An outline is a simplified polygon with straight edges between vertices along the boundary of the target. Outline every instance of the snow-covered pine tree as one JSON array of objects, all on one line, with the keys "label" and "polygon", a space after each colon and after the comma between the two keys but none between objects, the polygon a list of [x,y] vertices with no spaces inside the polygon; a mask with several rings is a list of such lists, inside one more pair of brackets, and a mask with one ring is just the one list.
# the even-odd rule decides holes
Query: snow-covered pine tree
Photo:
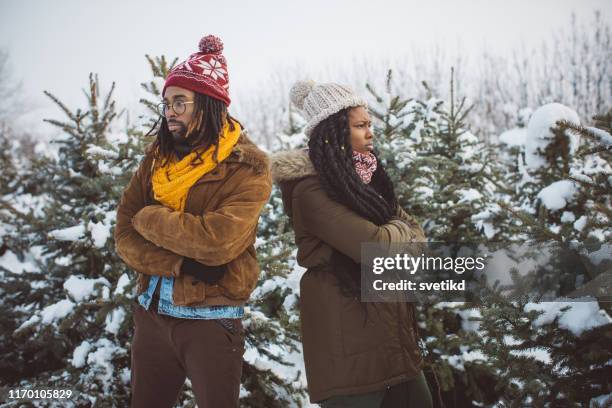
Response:
[{"label": "snow-covered pine tree", "polygon": [[[114,87],[102,98],[97,78],[90,74],[86,112],[78,108],[74,113],[54,95],[46,93],[66,115],[66,121],[47,120],[64,133],[52,142],[58,146],[55,155],[32,164],[31,174],[35,174],[39,183],[38,199],[42,206],[29,214],[29,222],[23,224],[21,232],[29,241],[31,252],[37,255],[18,278],[24,288],[9,300],[28,316],[15,331],[13,337],[18,344],[10,352],[19,363],[19,380],[12,384],[70,389],[77,395],[72,400],[80,406],[125,406],[129,404],[129,355],[126,347],[130,337],[129,299],[124,292],[130,281],[127,268],[116,254],[112,237],[116,203],[135,163],[132,159],[141,148],[139,141],[128,132],[119,132],[113,127],[118,117],[112,95]],[[62,406],[61,401],[56,399],[57,406]]]},{"label": "snow-covered pine tree", "polygon": [[[606,131],[598,128],[581,126],[577,114],[563,105],[552,103],[543,106],[533,113],[527,129],[523,152],[519,152],[516,157],[517,165],[510,168],[519,170],[515,189],[515,206],[502,202],[498,204],[522,224],[521,232],[525,238],[537,242],[554,242],[553,250],[559,255],[553,256],[550,266],[556,278],[551,281],[559,287],[550,288],[563,296],[573,291],[584,282],[592,280],[598,273],[598,268],[589,261],[588,253],[600,250],[601,244],[610,240],[610,212],[606,207],[610,190],[608,178],[610,173],[610,151]],[[567,253],[574,253],[576,259],[580,259],[579,265],[565,265]],[[550,277],[543,271],[539,271],[539,288],[543,292],[542,280]]]},{"label": "snow-covered pine tree", "polygon": [[0,196],[4,196],[13,193],[17,189],[18,173],[14,155],[15,151],[13,147],[13,142],[8,125],[0,121]]},{"label": "snow-covered pine tree", "polygon": [[370,110],[377,120],[375,124],[380,156],[389,169],[400,202],[405,209],[418,218],[424,220],[425,231],[431,240],[450,242],[478,242],[484,238],[495,239],[498,232],[493,226],[496,220],[493,196],[499,182],[501,172],[490,159],[492,153],[469,129],[465,121],[472,107],[466,107],[466,98],[459,100],[455,96],[453,71],[451,70],[450,100],[446,101],[431,96],[427,101],[404,99],[398,95],[393,95],[391,70],[388,74],[385,92],[378,92],[367,86],[375,101]]},{"label": "snow-covered pine tree", "polygon": [[444,101],[430,96],[426,102],[396,95],[392,88],[393,82],[393,72],[389,69],[385,83],[385,89],[381,91],[374,89],[369,83],[366,87],[375,101],[369,105],[369,110],[374,119],[374,128],[377,139],[376,145],[379,157],[386,167],[390,176],[394,183],[396,194],[401,205],[412,215],[420,219],[427,219],[425,210],[433,194],[433,190],[422,174],[428,171],[426,165],[421,166],[417,160],[420,152],[426,150],[426,143],[437,133],[437,121],[440,116],[440,108]]},{"label": "snow-covered pine tree", "polygon": [[[543,267],[535,270],[534,290],[523,297],[511,301],[495,292],[491,292],[482,311],[481,327],[482,351],[488,364],[495,368],[501,403],[541,406],[597,406],[612,402],[610,396],[612,388],[609,378],[612,356],[612,322],[609,303],[598,302],[595,298],[572,301],[537,302],[528,297],[544,292],[542,276],[553,276],[554,290],[563,295],[592,295],[609,293],[612,254],[610,248],[611,225],[610,208],[612,165],[610,150],[610,114],[596,116],[596,127],[581,126],[577,115],[571,109],[559,104],[547,104],[536,110],[529,121],[525,145],[525,162],[519,154],[521,173],[516,199],[509,203],[500,203],[508,216],[522,223],[522,234],[516,241],[554,242],[558,248]],[[570,251],[579,262],[568,267],[562,261]]]},{"label": "snow-covered pine tree", "polygon": [[9,127],[4,122],[0,122],[0,270],[0,295],[3,300],[0,304],[0,383],[5,384],[15,383],[26,369],[23,359],[14,351],[21,345],[11,336],[19,323],[27,318],[25,313],[19,306],[18,299],[21,292],[29,289],[28,283],[22,281],[18,273],[23,271],[17,267],[24,261],[24,252],[27,248],[27,242],[20,233],[20,227],[27,218],[25,211],[18,211],[16,202],[21,192],[21,173],[17,162],[14,136]]},{"label": "snow-covered pine tree", "polygon": [[[20,213],[15,208],[15,203],[18,196],[24,193],[22,190],[22,174],[24,169],[19,167],[23,165],[17,158],[19,151],[18,147],[19,143],[9,126],[0,120],[0,258],[9,250],[14,254],[22,251],[18,250],[24,246],[19,238],[18,227]],[[0,270],[3,270],[2,264]]]}]

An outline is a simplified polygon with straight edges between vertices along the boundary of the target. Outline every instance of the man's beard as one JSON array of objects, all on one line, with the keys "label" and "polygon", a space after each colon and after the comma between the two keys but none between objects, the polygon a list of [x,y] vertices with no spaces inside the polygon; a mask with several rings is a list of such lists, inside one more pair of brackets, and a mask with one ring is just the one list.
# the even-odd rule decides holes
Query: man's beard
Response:
[{"label": "man's beard", "polygon": [[180,127],[179,129],[174,131],[170,131],[171,134],[174,141],[174,142],[179,143],[183,142],[183,144],[186,140],[187,128],[183,123],[177,121],[173,121],[168,123],[168,125],[171,123],[181,126]]}]

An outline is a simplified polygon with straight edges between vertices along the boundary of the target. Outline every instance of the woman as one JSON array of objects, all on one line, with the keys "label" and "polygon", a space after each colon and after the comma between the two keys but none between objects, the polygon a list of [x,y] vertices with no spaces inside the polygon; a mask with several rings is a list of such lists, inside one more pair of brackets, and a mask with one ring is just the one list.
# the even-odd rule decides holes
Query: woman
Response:
[{"label": "woman", "polygon": [[422,371],[423,361],[417,345],[414,305],[407,303],[360,303],[360,251],[362,242],[425,242],[422,228],[398,206],[391,181],[373,152],[374,137],[365,101],[346,87],[336,84],[316,84],[311,81],[299,81],[291,89],[291,100],[303,113],[308,122],[304,133],[309,137],[308,149],[281,152],[272,156],[273,179],[280,185],[285,211],[291,219],[298,248],[297,262],[307,269],[300,283],[300,306],[302,339],[310,400],[324,407],[428,407],[432,405],[431,396]]}]

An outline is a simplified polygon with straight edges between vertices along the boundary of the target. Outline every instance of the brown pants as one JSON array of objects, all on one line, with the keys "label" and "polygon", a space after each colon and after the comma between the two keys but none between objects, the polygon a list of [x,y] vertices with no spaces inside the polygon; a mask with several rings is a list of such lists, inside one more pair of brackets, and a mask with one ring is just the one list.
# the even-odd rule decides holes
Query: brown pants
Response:
[{"label": "brown pants", "polygon": [[238,407],[244,345],[244,331],[240,319],[232,319],[237,333],[231,332],[215,320],[181,319],[158,314],[151,309],[147,310],[135,303],[133,310],[135,332],[131,348],[131,368],[132,408],[170,408],[175,406],[186,378],[190,378],[198,408]]}]

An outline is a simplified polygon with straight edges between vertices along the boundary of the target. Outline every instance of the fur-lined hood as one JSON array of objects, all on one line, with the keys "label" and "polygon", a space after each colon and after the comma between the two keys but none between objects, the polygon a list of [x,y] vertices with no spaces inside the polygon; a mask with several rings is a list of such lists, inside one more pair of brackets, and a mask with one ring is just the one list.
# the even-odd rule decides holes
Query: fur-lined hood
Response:
[{"label": "fur-lined hood", "polygon": [[315,169],[309,157],[307,149],[298,149],[273,153],[270,158],[271,168],[273,181],[278,184],[289,181],[299,179],[317,174]]},{"label": "fur-lined hood", "polygon": [[300,180],[310,176],[316,176],[316,171],[309,157],[307,149],[300,149],[298,150],[290,150],[273,153],[270,158],[272,177],[273,182],[279,185],[282,197],[284,211],[291,219],[292,215],[292,198],[293,190]]}]

